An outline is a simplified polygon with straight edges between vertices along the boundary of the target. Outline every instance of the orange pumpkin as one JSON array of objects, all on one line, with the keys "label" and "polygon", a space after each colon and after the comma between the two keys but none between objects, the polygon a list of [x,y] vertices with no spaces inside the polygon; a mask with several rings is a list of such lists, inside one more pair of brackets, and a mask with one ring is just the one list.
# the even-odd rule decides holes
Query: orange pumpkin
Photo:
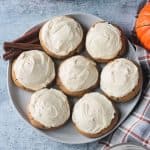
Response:
[{"label": "orange pumpkin", "polygon": [[137,36],[142,45],[148,50],[150,51],[150,2],[146,4],[141,10],[138,15],[137,20],[136,18],[135,31]]}]

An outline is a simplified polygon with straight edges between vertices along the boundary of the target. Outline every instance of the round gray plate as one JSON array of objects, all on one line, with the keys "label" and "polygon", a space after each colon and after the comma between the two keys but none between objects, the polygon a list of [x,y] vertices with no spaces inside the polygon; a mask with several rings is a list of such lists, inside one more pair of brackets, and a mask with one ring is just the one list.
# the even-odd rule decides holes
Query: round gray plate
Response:
[{"label": "round gray plate", "polygon": [[[37,129],[31,126],[27,118],[27,106],[29,102],[32,92],[29,92],[21,89],[15,86],[11,79],[11,63],[9,63],[8,68],[8,90],[10,97],[10,98],[15,109],[25,121],[26,122],[34,129],[39,132],[43,134],[49,138],[55,141],[64,143],[73,144],[79,144],[88,143],[99,140],[103,138],[108,135],[114,130],[125,120],[136,105],[139,99],[141,92],[131,101],[127,103],[120,104],[116,104],[116,106],[120,113],[120,119],[117,125],[116,125],[114,129],[102,136],[97,138],[88,138],[80,134],[75,130],[71,121],[71,120],[66,124],[62,127],[56,130],[52,131],[45,131]],[[73,14],[67,14],[74,18],[82,24],[85,29],[89,29],[89,27],[97,21],[102,19],[95,16],[88,14],[77,13]],[[136,56],[135,51],[133,47],[129,41],[129,48],[128,52],[125,57],[134,61],[138,63],[139,65],[139,62]]]}]

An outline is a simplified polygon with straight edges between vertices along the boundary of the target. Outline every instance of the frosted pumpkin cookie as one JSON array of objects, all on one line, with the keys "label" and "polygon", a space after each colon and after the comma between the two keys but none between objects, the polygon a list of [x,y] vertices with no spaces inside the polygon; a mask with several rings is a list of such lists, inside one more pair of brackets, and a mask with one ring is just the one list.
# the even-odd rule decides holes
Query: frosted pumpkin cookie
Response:
[{"label": "frosted pumpkin cookie", "polygon": [[67,16],[58,16],[60,17],[56,17],[51,20],[47,21],[43,26],[40,31],[39,36],[40,41],[41,45],[46,52],[51,56],[58,58],[64,58],[73,54],[78,51],[82,48],[83,40],[83,30],[80,24],[72,18]]},{"label": "frosted pumpkin cookie", "polygon": [[45,87],[51,83],[54,80],[55,76],[55,69],[54,64],[51,58],[45,53],[41,51],[37,50],[32,50],[30,51],[26,51],[20,54],[14,62],[13,61],[12,68],[12,79],[17,86],[22,88],[34,91],[38,90]]},{"label": "frosted pumpkin cookie", "polygon": [[69,104],[67,98],[61,91],[54,89],[41,89],[43,90],[36,91],[31,97],[31,99],[28,108],[28,116],[31,123],[34,126],[41,129],[48,129],[57,128],[61,126],[69,119],[70,113],[70,109]]},{"label": "frosted pumpkin cookie", "polygon": [[98,71],[96,67],[96,63],[95,63],[92,61],[83,56],[79,55],[66,59],[64,62],[63,61],[60,65],[58,71],[57,83],[60,89],[65,93],[72,96],[80,96],[84,94],[86,92],[93,88],[98,84],[98,80],[99,76]]},{"label": "frosted pumpkin cookie", "polygon": [[140,89],[141,85],[141,77],[138,66],[133,63],[133,62],[129,60],[124,58],[119,58],[121,59],[117,59],[109,63],[102,69],[100,81],[100,85],[103,92],[109,97],[113,100],[117,101],[118,102],[125,102],[130,100],[135,96],[137,95]]},{"label": "frosted pumpkin cookie", "polygon": [[103,21],[102,21],[94,24],[89,30],[86,37],[86,49],[88,53],[92,58],[98,62],[107,62],[117,57],[119,57],[123,55],[126,50],[126,45],[127,43],[124,35],[122,31],[117,27],[107,22]]},{"label": "frosted pumpkin cookie", "polygon": [[109,131],[113,128],[114,128],[118,121],[118,113],[109,99],[103,95],[97,92],[93,92],[86,94],[76,102],[73,109],[72,120],[75,126],[80,133],[84,135],[92,138],[101,136]]}]

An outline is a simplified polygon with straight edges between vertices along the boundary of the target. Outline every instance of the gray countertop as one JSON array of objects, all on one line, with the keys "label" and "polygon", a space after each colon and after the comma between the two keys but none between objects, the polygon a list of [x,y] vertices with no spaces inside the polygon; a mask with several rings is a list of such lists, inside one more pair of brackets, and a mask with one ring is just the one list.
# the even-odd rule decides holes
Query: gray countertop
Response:
[{"label": "gray countertop", "polygon": [[79,145],[69,145],[58,143],[51,141],[45,137],[40,134],[32,130],[18,115],[11,106],[7,92],[6,78],[7,66],[7,62],[3,62],[2,56],[3,50],[2,45],[4,41],[8,41],[13,39],[17,37],[27,29],[33,25],[38,23],[48,18],[56,15],[60,15],[65,13],[78,12],[90,13],[96,15],[114,23],[119,25],[126,33],[129,36],[133,27],[134,17],[139,4],[143,2],[142,0],[0,0],[0,62],[0,150],[54,150],[58,149],[69,150],[79,149],[88,150],[99,149],[99,142],[89,144]]}]

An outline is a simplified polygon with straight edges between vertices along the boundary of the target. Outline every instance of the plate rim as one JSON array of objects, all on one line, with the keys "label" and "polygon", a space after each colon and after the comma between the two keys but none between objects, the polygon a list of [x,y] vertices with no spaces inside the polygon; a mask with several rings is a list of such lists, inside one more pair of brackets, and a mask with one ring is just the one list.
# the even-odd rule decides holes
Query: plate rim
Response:
[{"label": "plate rim", "polygon": [[[19,110],[17,107],[17,106],[12,97],[11,91],[10,90],[9,79],[11,79],[10,75],[11,71],[11,61],[9,61],[9,63],[7,65],[7,90],[9,98],[9,99],[11,102],[11,104],[16,113],[29,127],[35,131],[43,136],[44,136],[53,141],[56,142],[72,145],[86,144],[89,143],[95,142],[104,138],[105,137],[107,137],[109,135],[121,125],[128,117],[135,107],[139,101],[141,96],[142,90],[143,80],[142,82],[140,90],[138,97],[138,99],[135,103],[135,106],[130,111],[126,117],[124,117],[122,121],[117,124],[116,127],[115,127],[110,131],[103,135],[97,138],[91,138],[91,140],[86,142],[85,142],[63,141],[63,140],[52,137],[46,134],[41,130],[34,127],[28,122],[24,116]],[[71,16],[78,15],[84,15],[92,17],[99,19],[104,19],[92,14],[79,12],[74,12],[70,13],[66,13],[61,15],[73,15]],[[128,43],[132,46],[133,50],[134,48],[131,42],[128,39]],[[137,55],[136,58],[140,67],[141,70],[141,63],[140,65]],[[50,16],[50,18],[54,17],[55,16]],[[31,28],[34,26],[36,25],[32,25]],[[23,33],[24,34],[26,31]]]}]

